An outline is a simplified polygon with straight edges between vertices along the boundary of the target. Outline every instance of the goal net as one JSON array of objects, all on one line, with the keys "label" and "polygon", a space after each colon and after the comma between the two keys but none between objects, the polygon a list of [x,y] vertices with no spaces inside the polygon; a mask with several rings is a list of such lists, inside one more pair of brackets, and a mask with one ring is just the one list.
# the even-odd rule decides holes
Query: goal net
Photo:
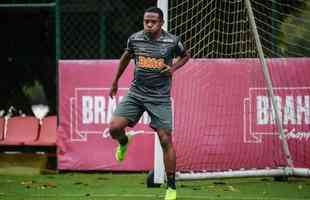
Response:
[{"label": "goal net", "polygon": [[265,0],[170,0],[162,10],[166,11],[168,31],[179,36],[184,46],[191,52],[192,58],[189,64],[176,73],[174,78],[175,84],[172,92],[173,98],[179,102],[174,109],[174,133],[173,137],[177,155],[177,164],[178,178],[183,179],[240,176],[310,175],[310,82],[307,77],[310,73],[309,69],[310,41],[310,3],[306,1]]},{"label": "goal net", "polygon": [[[168,0],[168,30],[173,33],[181,37],[184,44],[191,52],[194,58],[239,58],[258,57],[257,52],[257,48],[251,27],[245,0],[190,0],[186,1],[178,0]],[[272,0],[262,1],[264,0],[252,1],[251,6],[262,46],[266,57],[300,57],[309,56],[309,45],[310,35],[309,37],[310,22],[309,18],[310,14],[310,3],[306,1]]]}]

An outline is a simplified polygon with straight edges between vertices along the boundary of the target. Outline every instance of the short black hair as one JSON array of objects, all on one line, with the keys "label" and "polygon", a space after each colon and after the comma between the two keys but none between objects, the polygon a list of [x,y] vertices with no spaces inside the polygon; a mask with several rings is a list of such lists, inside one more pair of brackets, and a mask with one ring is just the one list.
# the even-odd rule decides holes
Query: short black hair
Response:
[{"label": "short black hair", "polygon": [[157,13],[162,21],[163,19],[163,12],[160,8],[156,7],[150,7],[146,9],[144,13],[148,12]]}]

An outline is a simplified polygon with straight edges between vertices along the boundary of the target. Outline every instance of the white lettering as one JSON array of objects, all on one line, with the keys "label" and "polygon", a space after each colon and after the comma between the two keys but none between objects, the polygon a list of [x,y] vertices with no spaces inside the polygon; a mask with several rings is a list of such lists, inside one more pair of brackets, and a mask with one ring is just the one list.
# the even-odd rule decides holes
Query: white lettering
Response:
[{"label": "white lettering", "polygon": [[82,118],[83,124],[89,124],[93,122],[93,98],[90,96],[83,96],[82,99]]},{"label": "white lettering", "polygon": [[304,114],[304,123],[306,124],[310,124],[310,100],[309,96],[304,96],[304,102],[302,96],[297,96],[297,124],[302,124],[302,118]]},{"label": "white lettering", "polygon": [[109,123],[111,121],[113,113],[116,108],[117,105],[116,98],[115,96],[113,99],[109,97],[108,103],[107,114],[107,123]]},{"label": "white lettering", "polygon": [[94,123],[96,124],[101,123],[105,123],[105,100],[103,96],[95,96],[94,99]]},{"label": "white lettering", "polygon": [[269,116],[268,118],[269,112],[268,113],[269,106],[268,97],[264,96],[258,96],[256,97],[257,113],[257,124],[264,125],[264,124],[268,124]]},{"label": "white lettering", "polygon": [[286,138],[291,139],[296,139],[301,140],[303,139],[308,140],[310,137],[310,132],[301,132],[295,131],[294,129],[286,133]]},{"label": "white lettering", "polygon": [[[277,107],[279,118],[281,121],[282,119],[282,114],[281,109],[282,101],[281,97],[277,96],[275,96],[275,102]],[[271,104],[270,108],[271,106],[271,112],[270,116],[271,114],[270,124],[275,124],[275,110],[272,103],[269,104]]]},{"label": "white lettering", "polygon": [[[310,124],[310,96],[286,96],[281,98],[280,96],[275,96],[275,102],[279,112],[279,116],[280,120],[285,125],[291,124],[293,125]],[[275,110],[273,109],[273,105],[270,98],[267,96],[256,96],[256,121],[258,125],[275,124]]]},{"label": "white lettering", "polygon": [[294,103],[294,97],[292,96],[286,96],[285,104],[284,109],[284,118],[283,122],[284,124],[288,124],[290,122],[292,124],[296,124],[295,108]]}]

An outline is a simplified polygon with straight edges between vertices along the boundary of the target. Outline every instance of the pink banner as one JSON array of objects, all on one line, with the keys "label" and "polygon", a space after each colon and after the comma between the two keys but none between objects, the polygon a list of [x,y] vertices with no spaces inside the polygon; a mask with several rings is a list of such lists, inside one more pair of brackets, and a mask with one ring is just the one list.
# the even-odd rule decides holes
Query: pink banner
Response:
[{"label": "pink banner", "polygon": [[[267,93],[267,86],[263,76],[260,64],[257,59],[202,59],[192,60],[177,72],[174,77],[172,93],[174,117],[174,126],[173,137],[177,155],[177,168],[182,171],[191,170],[211,170],[246,169],[285,166],[286,162],[274,117],[273,107]],[[136,134],[129,149],[128,156],[123,163],[117,163],[114,158],[114,151],[117,144],[110,138],[107,129],[112,112],[118,103],[128,90],[132,77],[133,67],[130,66],[120,80],[118,96],[113,100],[108,97],[109,88],[116,71],[118,60],[95,60],[73,61],[61,61],[59,66],[60,94],[59,112],[60,122],[58,141],[59,150],[58,155],[58,168],[65,170],[108,170],[139,171],[153,169],[154,149],[154,132],[148,127],[149,116],[144,114],[138,125],[132,129]],[[280,111],[280,115],[295,167],[310,167],[310,78],[310,59],[304,58],[292,59],[273,59],[268,61],[272,79],[275,88],[276,104]]]},{"label": "pink banner", "polygon": [[106,61],[60,61],[59,75],[60,87],[59,91],[60,97],[60,105],[59,109],[60,121],[58,141],[59,150],[58,155],[58,168],[65,170],[109,170],[132,171],[144,171],[153,168],[154,152],[154,131],[148,127],[149,117],[145,114],[135,128],[127,130],[137,131],[130,146],[126,160],[121,163],[115,161],[114,153],[117,143],[109,137],[108,128],[108,123],[111,118],[112,112],[115,108],[117,104],[127,92],[131,80],[132,66],[130,66],[119,83],[119,90],[117,96],[113,99],[109,98],[109,88],[113,77],[116,72],[118,61],[114,60]]}]

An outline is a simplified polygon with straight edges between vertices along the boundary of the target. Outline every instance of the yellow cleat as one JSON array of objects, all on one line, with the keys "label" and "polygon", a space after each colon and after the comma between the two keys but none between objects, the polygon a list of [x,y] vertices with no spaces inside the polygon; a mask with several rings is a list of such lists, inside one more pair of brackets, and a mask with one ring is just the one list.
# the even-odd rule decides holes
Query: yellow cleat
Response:
[{"label": "yellow cleat", "polygon": [[127,151],[128,143],[125,145],[121,145],[119,144],[116,151],[115,156],[116,160],[120,162],[124,160],[125,156]]},{"label": "yellow cleat", "polygon": [[127,135],[128,139],[128,143],[125,145],[121,145],[119,144],[116,150],[115,156],[116,160],[120,162],[124,160],[126,155],[127,150],[129,143],[131,143],[132,136],[131,135]]},{"label": "yellow cleat", "polygon": [[165,200],[176,200],[176,189],[168,188],[166,191]]}]

